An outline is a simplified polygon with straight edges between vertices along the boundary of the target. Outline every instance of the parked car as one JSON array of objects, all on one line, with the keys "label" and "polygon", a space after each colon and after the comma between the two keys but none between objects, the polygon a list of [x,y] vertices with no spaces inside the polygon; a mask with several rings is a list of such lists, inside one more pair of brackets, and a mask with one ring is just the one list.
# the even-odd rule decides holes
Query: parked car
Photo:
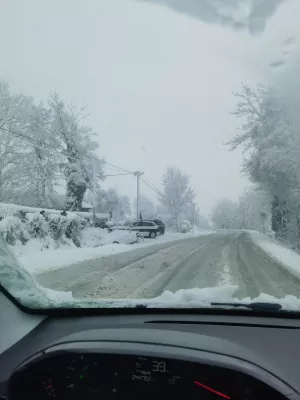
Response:
[{"label": "parked car", "polygon": [[125,231],[119,230],[114,230],[108,234],[103,240],[102,243],[103,245],[108,244],[132,244],[137,243],[141,240],[143,240],[143,236],[138,232],[129,230],[123,230]]},{"label": "parked car", "polygon": [[134,221],[129,224],[125,223],[124,225],[115,226],[114,225],[113,230],[129,230],[137,232],[139,232],[145,237],[155,238],[160,232],[160,229],[158,225],[157,225],[152,221],[146,220],[142,220],[144,221]]},{"label": "parked car", "polygon": [[158,219],[154,219],[152,220],[148,220],[152,222],[153,222],[159,227],[159,231],[161,235],[164,235],[165,233],[165,224],[163,223],[164,222]]}]

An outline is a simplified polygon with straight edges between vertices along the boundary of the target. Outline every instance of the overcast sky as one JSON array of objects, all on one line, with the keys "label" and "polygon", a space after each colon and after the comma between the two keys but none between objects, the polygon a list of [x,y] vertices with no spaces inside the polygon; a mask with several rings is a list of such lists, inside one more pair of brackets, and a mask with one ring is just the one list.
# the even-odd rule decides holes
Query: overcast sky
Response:
[{"label": "overcast sky", "polygon": [[[257,0],[230,0],[231,9],[220,8],[227,0],[214,0],[215,9],[209,11],[211,16],[216,10],[216,18],[207,19],[200,8],[192,17],[195,0],[181,0],[187,6],[179,11],[171,0],[142,1],[138,0],[0,0],[1,10],[0,39],[1,58],[0,77],[8,81],[12,90],[31,95],[38,101],[45,100],[52,89],[58,91],[63,99],[86,104],[91,114],[88,122],[98,134],[99,154],[109,162],[130,170],[145,171],[145,177],[160,188],[163,172],[167,166],[177,166],[191,176],[191,182],[197,193],[197,202],[203,214],[207,215],[218,197],[238,198],[248,181],[241,173],[242,153],[229,151],[224,144],[236,131],[237,121],[229,114],[234,108],[235,100],[231,92],[238,91],[242,81],[249,84],[276,82],[281,80],[291,64],[297,60],[298,26],[300,0],[275,1],[265,0],[266,6],[261,15],[251,4],[258,4]],[[121,194],[133,197],[135,193],[135,182],[132,176],[108,178],[103,186],[116,186]],[[142,183],[142,193],[154,199],[156,194]],[[232,12],[232,18],[226,18],[222,18]]]}]

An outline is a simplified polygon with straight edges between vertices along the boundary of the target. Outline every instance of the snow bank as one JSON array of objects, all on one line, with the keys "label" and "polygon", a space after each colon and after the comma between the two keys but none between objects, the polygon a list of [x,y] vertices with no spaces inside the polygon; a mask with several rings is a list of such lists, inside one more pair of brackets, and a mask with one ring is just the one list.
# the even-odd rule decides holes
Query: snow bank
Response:
[{"label": "snow bank", "polygon": [[[40,213],[41,211],[45,211],[46,213],[53,214],[61,214],[62,210],[49,209],[45,208],[40,208],[25,206],[18,205],[7,203],[0,203],[0,216],[3,217],[9,216],[14,214],[19,211],[23,211],[25,213]],[[90,212],[76,212],[78,211],[70,212],[68,210],[68,214],[75,214],[81,216],[81,217],[90,218],[94,215]],[[107,213],[96,213],[96,217],[102,219],[107,219],[109,218],[109,214]]]},{"label": "snow bank", "polygon": [[[69,266],[77,263],[99,258],[100,257],[107,256],[130,250],[129,245],[120,245],[115,244],[98,247],[90,248],[75,248],[77,247],[63,249],[47,250],[47,249],[39,253],[35,252],[32,253],[28,252],[21,254],[15,253],[18,261],[24,269],[33,274],[37,274],[56,269]],[[11,250],[15,252],[15,248],[11,247]]]},{"label": "snow bank", "polygon": [[300,255],[293,251],[285,247],[279,243],[270,239],[266,236],[255,231],[249,231],[250,234],[255,244],[259,246],[263,250],[271,257],[279,263],[292,274],[300,280]]},{"label": "snow bank", "polygon": [[92,227],[84,229],[81,233],[81,238],[80,242],[82,247],[96,247],[101,245],[103,241],[103,240],[108,234],[107,230],[93,227]]}]

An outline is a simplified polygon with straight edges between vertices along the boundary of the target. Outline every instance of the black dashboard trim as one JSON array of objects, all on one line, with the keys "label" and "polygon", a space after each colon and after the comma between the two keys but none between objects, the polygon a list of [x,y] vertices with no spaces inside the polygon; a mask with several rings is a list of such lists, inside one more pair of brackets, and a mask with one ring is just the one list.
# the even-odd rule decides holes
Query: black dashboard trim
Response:
[{"label": "black dashboard trim", "polygon": [[242,322],[238,323],[230,322],[199,321],[193,320],[194,321],[174,320],[165,320],[161,319],[163,320],[152,320],[146,321],[143,323],[148,324],[159,324],[182,325],[203,325],[226,326],[249,327],[254,327],[252,328],[262,327],[270,329],[282,329],[299,330],[300,332],[300,327],[296,326],[290,326],[275,324],[266,325],[264,324],[253,323],[249,322],[249,323]]}]

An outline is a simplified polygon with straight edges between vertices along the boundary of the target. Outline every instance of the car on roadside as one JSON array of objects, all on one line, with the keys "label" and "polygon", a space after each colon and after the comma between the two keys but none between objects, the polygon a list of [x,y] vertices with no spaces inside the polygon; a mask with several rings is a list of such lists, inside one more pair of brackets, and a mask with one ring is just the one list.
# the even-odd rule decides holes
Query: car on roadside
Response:
[{"label": "car on roadside", "polygon": [[153,221],[149,220],[141,220],[137,221],[133,221],[129,224],[125,223],[124,225],[118,225],[113,227],[113,230],[127,230],[131,231],[138,232],[145,237],[156,238],[156,236],[160,234],[160,230],[159,226],[154,223]]},{"label": "car on roadside", "polygon": [[160,235],[164,235],[165,233],[165,224],[163,223],[164,222],[158,219],[152,219],[148,221],[154,222],[159,228],[159,231]]},{"label": "car on roadside", "polygon": [[138,232],[133,231],[129,230],[115,230],[117,229],[113,230],[103,239],[101,243],[102,245],[113,244],[132,244],[137,243],[143,240],[143,236]]}]

